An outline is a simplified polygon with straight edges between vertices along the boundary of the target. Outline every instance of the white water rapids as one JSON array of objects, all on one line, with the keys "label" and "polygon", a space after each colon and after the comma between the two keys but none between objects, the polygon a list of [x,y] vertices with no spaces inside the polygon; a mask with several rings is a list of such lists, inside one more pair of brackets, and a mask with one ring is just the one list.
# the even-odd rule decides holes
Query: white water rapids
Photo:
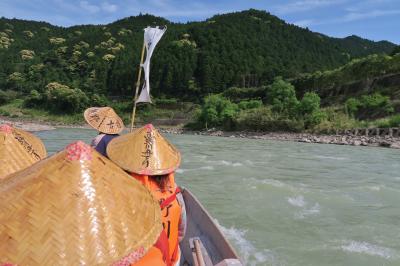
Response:
[{"label": "white water rapids", "polygon": [[[217,221],[226,235],[247,265],[400,265],[400,151],[392,149],[313,144],[185,135],[166,135],[181,150],[183,157],[183,162],[177,173],[177,181],[192,191]],[[80,129],[56,129],[58,130],[37,133],[44,140],[49,151],[54,152],[61,149],[74,140],[80,139],[87,142],[96,135],[95,131]]]}]

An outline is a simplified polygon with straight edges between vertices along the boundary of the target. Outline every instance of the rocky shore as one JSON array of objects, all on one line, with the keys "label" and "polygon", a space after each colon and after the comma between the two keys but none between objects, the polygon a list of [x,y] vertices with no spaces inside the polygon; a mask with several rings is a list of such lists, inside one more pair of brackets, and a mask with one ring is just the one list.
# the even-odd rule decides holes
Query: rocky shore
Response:
[{"label": "rocky shore", "polygon": [[187,134],[200,135],[224,137],[240,138],[259,139],[269,140],[290,141],[309,143],[331,144],[342,145],[363,146],[380,147],[395,148],[400,149],[400,137],[380,136],[365,136],[343,135],[320,135],[305,133],[288,133],[284,132],[276,133],[254,132],[229,132],[212,129],[205,131],[190,131],[178,128],[172,128],[170,129],[162,129],[162,132],[172,134]]},{"label": "rocky shore", "polygon": [[[184,134],[199,135],[238,138],[261,139],[267,140],[290,141],[309,143],[331,144],[342,145],[362,146],[383,147],[400,149],[400,137],[384,136],[356,136],[352,134],[325,135],[321,135],[306,133],[296,133],[278,132],[274,133],[239,131],[232,132],[213,129],[198,131],[187,130],[179,127],[161,127],[160,131],[164,133],[175,134]],[[10,124],[16,127],[30,132],[52,130],[58,127],[88,128],[88,125],[57,125],[47,124],[40,122],[21,121],[0,117],[0,124]]]},{"label": "rocky shore", "polygon": [[9,124],[17,128],[19,128],[23,130],[32,132],[41,131],[51,130],[55,129],[55,127],[51,125],[38,122],[31,122],[21,121],[3,118],[4,117],[0,117],[0,125],[3,124]]}]

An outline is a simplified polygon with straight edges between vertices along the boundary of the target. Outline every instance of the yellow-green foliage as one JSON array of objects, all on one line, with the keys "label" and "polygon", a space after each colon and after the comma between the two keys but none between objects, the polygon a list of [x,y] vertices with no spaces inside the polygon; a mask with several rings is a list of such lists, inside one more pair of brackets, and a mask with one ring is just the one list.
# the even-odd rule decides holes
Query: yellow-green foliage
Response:
[{"label": "yellow-green foliage", "polygon": [[361,123],[345,114],[339,109],[334,107],[329,107],[322,110],[326,113],[326,118],[317,125],[313,127],[313,131],[315,132],[326,133],[331,133],[338,129],[349,129],[353,128],[362,127]]},{"label": "yellow-green foliage", "polygon": [[103,56],[102,59],[108,62],[113,60],[115,57],[115,56],[111,54],[107,54]]},{"label": "yellow-green foliage", "polygon": [[88,58],[89,56],[89,58],[94,56],[95,54],[93,52],[89,52],[85,55],[87,55]]},{"label": "yellow-green foliage", "polygon": [[113,35],[109,32],[105,32],[104,35],[108,37],[111,37]]},{"label": "yellow-green foliage", "polygon": [[58,45],[64,43],[66,40],[64,38],[52,37],[50,39],[49,37],[49,42],[52,44]]},{"label": "yellow-green foliage", "polygon": [[31,31],[26,30],[28,31],[23,31],[23,33],[27,38],[31,38],[35,36],[34,35]]},{"label": "yellow-green foliage", "polygon": [[14,32],[10,29],[6,29],[3,31],[9,34],[12,34]]},{"label": "yellow-green foliage", "polygon": [[0,49],[8,49],[11,44],[14,40],[11,38],[9,38],[9,35],[5,32],[0,32]]},{"label": "yellow-green foliage", "polygon": [[64,85],[57,82],[50,82],[52,83],[48,83],[45,88],[46,88],[46,90],[64,89],[66,90],[71,89],[66,85]]},{"label": "yellow-green foliage", "polygon": [[75,35],[80,36],[82,35],[82,32],[80,31],[75,31],[75,33],[74,31]]},{"label": "yellow-green foliage", "polygon": [[50,31],[50,28],[46,27],[41,27],[42,30],[48,32]]},{"label": "yellow-green foliage", "polygon": [[67,51],[68,47],[67,46],[63,46],[61,47],[60,47],[56,49],[56,53],[60,56],[65,54]]},{"label": "yellow-green foliage", "polygon": [[81,41],[80,42],[74,45],[74,50],[87,49],[91,46],[86,42],[82,41]]},{"label": "yellow-green foliage", "polygon": [[108,48],[108,50],[115,54],[120,51],[124,49],[125,47],[124,45],[120,43],[116,43],[114,47]]},{"label": "yellow-green foliage", "polygon": [[11,74],[7,77],[7,81],[10,82],[23,82],[25,79],[23,74],[19,72],[15,72]]},{"label": "yellow-green foliage", "polygon": [[24,60],[32,60],[34,58],[35,54],[35,52],[31,50],[22,50],[20,51],[20,55],[23,61]]},{"label": "yellow-green foliage", "polygon": [[74,51],[73,53],[73,57],[78,58],[82,53],[79,51]]},{"label": "yellow-green foliage", "polygon": [[124,36],[132,34],[132,31],[128,29],[122,28],[118,33],[119,36]]},{"label": "yellow-green foliage", "polygon": [[95,47],[96,49],[99,48],[106,49],[111,48],[114,44],[116,40],[114,37],[112,37],[106,41],[101,42],[100,45],[96,45]]},{"label": "yellow-green foliage", "polygon": [[173,44],[179,47],[187,46],[191,46],[192,48],[196,48],[197,46],[196,42],[188,40],[189,39],[180,39],[182,40],[174,41],[173,40]]},{"label": "yellow-green foliage", "polygon": [[41,71],[44,67],[44,64],[40,63],[41,64],[36,64],[29,67],[29,70],[33,72],[37,72]]}]

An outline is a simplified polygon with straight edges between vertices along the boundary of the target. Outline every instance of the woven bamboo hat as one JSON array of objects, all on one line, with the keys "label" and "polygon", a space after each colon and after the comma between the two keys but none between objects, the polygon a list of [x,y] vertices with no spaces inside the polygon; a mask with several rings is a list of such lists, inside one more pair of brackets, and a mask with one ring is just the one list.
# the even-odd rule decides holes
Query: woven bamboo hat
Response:
[{"label": "woven bamboo hat", "polygon": [[118,134],[124,129],[124,125],[122,120],[116,113],[113,108],[109,107],[92,107],[87,109],[86,109],[84,113],[84,117],[87,123],[95,129],[103,133],[110,134]]},{"label": "woven bamboo hat", "polygon": [[143,175],[161,175],[169,173],[175,170],[179,166],[181,158],[180,152],[171,144],[150,124],[138,129],[131,133],[126,134],[113,139],[107,146],[107,154],[111,160],[127,171]]},{"label": "woven bamboo hat", "polygon": [[130,265],[142,257],[158,238],[162,229],[160,208],[148,189],[132,178],[116,165],[82,142],[77,142],[70,145],[64,150],[26,169],[0,180],[0,264],[7,263],[22,265]]},{"label": "woven bamboo hat", "polygon": [[47,155],[45,147],[42,141],[37,137],[32,134],[5,124],[0,126],[0,179],[10,174],[23,169],[46,157]]}]

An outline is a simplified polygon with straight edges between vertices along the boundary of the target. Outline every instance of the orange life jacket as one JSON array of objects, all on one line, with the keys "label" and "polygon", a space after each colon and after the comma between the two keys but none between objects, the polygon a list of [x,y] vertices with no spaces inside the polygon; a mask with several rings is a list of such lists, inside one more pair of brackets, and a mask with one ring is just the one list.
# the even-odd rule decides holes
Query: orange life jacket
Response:
[{"label": "orange life jacket", "polygon": [[163,191],[155,181],[151,177],[143,175],[137,175],[133,173],[131,175],[141,182],[150,190],[155,198],[159,201],[162,212],[162,221],[164,229],[168,237],[169,247],[170,260],[173,266],[180,256],[179,252],[178,229],[180,220],[181,212],[181,207],[178,202],[176,198],[176,194],[180,192],[179,187],[177,187],[174,178],[174,173],[169,173],[166,189]]},{"label": "orange life jacket", "polygon": [[161,251],[157,248],[153,246],[149,249],[144,257],[143,257],[137,262],[131,265],[134,266],[167,266],[167,265],[164,260],[163,260]]},{"label": "orange life jacket", "polygon": [[159,237],[157,241],[138,262],[137,262],[131,265],[134,266],[171,266],[171,262],[169,256],[169,244],[167,236],[164,230],[163,230]]}]

